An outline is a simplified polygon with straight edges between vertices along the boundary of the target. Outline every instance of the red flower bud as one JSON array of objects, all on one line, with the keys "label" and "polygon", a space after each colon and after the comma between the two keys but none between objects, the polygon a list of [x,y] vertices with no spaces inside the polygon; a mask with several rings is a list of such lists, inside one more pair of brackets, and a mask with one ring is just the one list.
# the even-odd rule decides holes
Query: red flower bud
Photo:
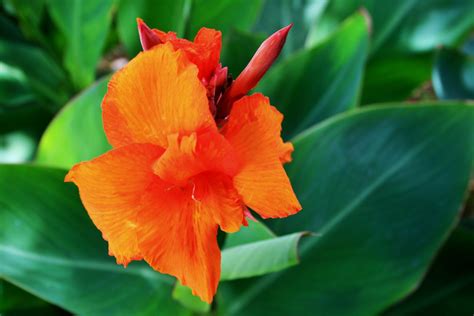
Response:
[{"label": "red flower bud", "polygon": [[252,58],[250,62],[231,85],[224,95],[219,103],[219,111],[218,116],[222,118],[226,117],[229,113],[233,102],[245,95],[258,84],[259,81],[268,70],[279,55],[285,43],[287,35],[293,24],[291,24],[283,28],[273,34],[262,43]]}]

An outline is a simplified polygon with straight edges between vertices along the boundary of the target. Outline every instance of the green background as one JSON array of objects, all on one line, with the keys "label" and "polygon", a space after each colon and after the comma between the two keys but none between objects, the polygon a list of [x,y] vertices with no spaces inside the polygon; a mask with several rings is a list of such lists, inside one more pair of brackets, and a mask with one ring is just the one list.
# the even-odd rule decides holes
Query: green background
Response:
[{"label": "green background", "polygon": [[[1,0],[0,13],[0,315],[438,315],[472,315],[474,311],[474,102],[474,2],[469,0],[154,0]],[[253,221],[239,232],[227,236],[222,247],[222,278],[213,305],[204,304],[171,276],[158,274],[142,262],[135,262],[125,269],[107,255],[107,245],[81,205],[75,185],[63,183],[65,173],[75,163],[96,157],[110,149],[103,131],[100,105],[111,75],[141,50],[135,20],[139,16],[149,25],[191,39],[202,26],[220,29],[223,35],[222,63],[236,79],[266,36],[294,22],[280,57],[257,86],[285,116],[282,136],[294,144],[293,162],[285,166],[304,211],[286,219]]]}]

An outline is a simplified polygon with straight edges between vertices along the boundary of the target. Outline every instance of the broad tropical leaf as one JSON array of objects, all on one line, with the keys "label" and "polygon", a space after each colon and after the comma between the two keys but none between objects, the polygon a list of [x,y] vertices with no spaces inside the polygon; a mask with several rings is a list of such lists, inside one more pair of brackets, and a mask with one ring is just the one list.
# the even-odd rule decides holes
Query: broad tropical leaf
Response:
[{"label": "broad tropical leaf", "polygon": [[284,234],[295,231],[310,230],[320,235],[316,238],[310,238],[301,248],[301,263],[293,268],[259,278],[222,284],[222,292],[227,302],[221,312],[226,315],[260,315],[265,312],[274,315],[302,314],[343,315],[370,315],[377,314],[412,291],[419,283],[434,256],[456,221],[465,194],[474,157],[474,106],[461,104],[428,104],[418,106],[386,105],[344,114],[324,122],[298,136],[294,141],[294,160],[287,168],[296,192],[304,209],[294,217],[270,222],[277,233]]},{"label": "broad tropical leaf", "polygon": [[75,314],[90,315],[154,315],[159,314],[182,315],[183,310],[170,298],[174,281],[171,277],[159,274],[145,264],[133,263],[127,268],[117,265],[112,257],[107,255],[107,245],[90,220],[79,199],[77,189],[72,185],[63,182],[66,171],[48,168],[22,165],[0,165],[0,222],[12,224],[4,226],[0,233],[0,256],[2,260],[0,267],[0,277],[20,286],[36,296],[53,303]]}]

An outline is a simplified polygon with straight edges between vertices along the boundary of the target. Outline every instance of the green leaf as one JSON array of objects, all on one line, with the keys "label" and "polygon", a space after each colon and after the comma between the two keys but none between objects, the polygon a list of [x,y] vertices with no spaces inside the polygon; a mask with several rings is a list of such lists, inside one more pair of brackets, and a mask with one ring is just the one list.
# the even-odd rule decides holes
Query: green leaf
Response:
[{"label": "green leaf", "polygon": [[457,0],[429,0],[421,1],[411,0],[389,1],[384,2],[375,0],[332,0],[327,6],[322,18],[318,20],[315,29],[319,31],[313,39],[316,43],[328,36],[342,20],[360,7],[365,7],[372,17],[374,34],[372,45],[372,52],[391,52],[395,51],[402,52],[425,52],[433,49],[439,45],[454,45],[464,33],[474,26],[474,20],[471,13],[474,9],[473,1]]},{"label": "green leaf", "polygon": [[452,234],[425,278],[419,289],[406,299],[383,314],[387,316],[406,315],[470,315],[474,307],[473,299],[474,295],[474,258],[473,254],[474,246],[474,230],[462,227],[458,227]]},{"label": "green leaf", "polygon": [[365,71],[362,92],[361,105],[384,102],[403,101],[408,99],[412,93],[424,83],[430,80],[432,65],[432,58],[431,54],[411,55],[382,56],[372,59],[368,64]]},{"label": "green leaf", "polygon": [[58,64],[40,49],[30,45],[17,42],[13,42],[0,40],[0,59],[3,63],[17,68],[23,72],[28,80],[30,87],[34,91],[41,97],[45,98],[49,103],[49,107],[53,110],[57,110],[58,106],[63,104],[67,98],[69,89],[65,74]]},{"label": "green leaf", "polygon": [[0,280],[0,313],[5,316],[36,315],[64,315],[64,311],[57,307],[50,304],[3,280]]},{"label": "green leaf", "polygon": [[297,250],[299,241],[305,233],[300,232],[279,237],[248,243],[233,247],[225,248],[222,252],[222,262],[221,281],[238,279],[258,276],[281,270],[295,265],[299,263],[298,252]]},{"label": "green leaf", "polygon": [[423,276],[441,243],[445,240],[458,215],[467,186],[474,156],[474,106],[460,104],[428,104],[416,106],[398,105],[373,107],[334,117],[303,133],[294,140],[294,161],[287,167],[294,189],[304,209],[298,214],[284,219],[272,221],[275,232],[283,234],[307,229],[321,235],[307,240],[300,249],[301,263],[293,268],[259,278],[221,284],[226,305],[221,307],[224,315],[260,315],[264,313],[275,315],[313,314],[318,315],[375,315],[411,292]]},{"label": "green leaf", "polygon": [[188,38],[193,38],[200,28],[203,27],[213,28],[219,30],[225,35],[233,28],[244,31],[249,30],[254,24],[263,6],[263,0],[194,0],[192,6],[190,13],[187,35]]},{"label": "green leaf", "polygon": [[210,311],[211,305],[206,303],[202,301],[199,297],[192,294],[192,290],[188,287],[183,285],[178,282],[176,282],[172,295],[174,299],[181,303],[185,307],[195,312],[200,313],[206,313]]},{"label": "green leaf", "polygon": [[82,206],[76,188],[71,184],[65,184],[63,181],[66,171],[35,166],[17,165],[1,165],[0,170],[0,219],[2,223],[7,223],[0,232],[0,256],[2,260],[0,267],[0,277],[17,284],[36,296],[60,306],[74,314],[89,315],[179,315],[183,311],[171,298],[173,278],[155,272],[149,267],[136,262],[125,268],[117,265],[112,257],[108,256],[106,242],[101,238],[100,233],[94,226]]},{"label": "green leaf", "polygon": [[95,70],[105,44],[106,39],[112,19],[112,12],[114,0],[105,0],[101,1],[91,0],[71,0],[67,1],[59,0],[48,0],[48,9],[65,42],[64,55],[64,64],[77,90],[83,88],[95,80]]},{"label": "green leaf", "polygon": [[64,107],[64,109],[55,117],[46,130],[40,142],[36,161],[41,164],[52,166],[68,168],[81,161],[89,160],[111,149],[111,147],[108,143],[102,125],[102,121],[101,102],[107,90],[107,83],[110,78],[108,75],[80,94]]},{"label": "green leaf", "polygon": [[[397,25],[392,30],[391,34],[386,39],[384,47],[384,51],[389,51],[396,50],[402,52],[423,52],[431,50],[439,46],[455,46],[462,38],[462,37],[474,27],[474,2],[463,0],[427,0],[423,1],[410,1],[415,3],[412,9],[408,11],[404,19]],[[383,6],[382,2],[378,5]]]},{"label": "green leaf", "polygon": [[361,84],[363,69],[368,51],[368,29],[366,17],[361,13],[357,13],[343,24],[340,29],[324,42],[308,50],[302,51],[291,56],[271,69],[255,90],[261,91],[270,98],[272,104],[276,105],[285,116],[283,123],[283,131],[287,136],[293,135],[318,122],[333,115],[347,110],[356,106],[358,100],[359,90]]},{"label": "green leaf", "polygon": [[120,0],[117,15],[117,28],[120,39],[124,44],[130,56],[134,56],[141,51],[141,46],[138,33],[136,21],[137,17],[141,18],[152,28],[156,28],[166,32],[171,31],[176,32],[179,36],[183,36],[184,32],[186,17],[191,5],[191,0],[162,0],[158,1],[152,0]]},{"label": "green leaf", "polygon": [[36,297],[5,281],[0,280],[0,297],[2,298],[0,301],[0,312],[3,312],[20,308],[26,305],[26,307],[33,307],[40,306],[46,304],[45,302]]},{"label": "green leaf", "polygon": [[443,99],[474,99],[474,55],[468,55],[453,49],[447,49],[443,48],[438,51],[436,55],[432,78],[433,87],[438,98]]}]

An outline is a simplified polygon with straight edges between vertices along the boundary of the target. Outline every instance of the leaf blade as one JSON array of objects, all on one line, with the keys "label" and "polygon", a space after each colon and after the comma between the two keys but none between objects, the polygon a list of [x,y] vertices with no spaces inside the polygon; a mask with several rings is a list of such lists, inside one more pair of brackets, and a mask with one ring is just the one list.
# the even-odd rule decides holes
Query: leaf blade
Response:
[{"label": "leaf blade", "polygon": [[[0,165],[0,185],[2,189],[0,196],[0,214],[2,222],[15,223],[5,227],[0,234],[0,253],[4,259],[0,268],[0,276],[18,285],[35,295],[75,313],[93,315],[120,315],[124,313],[143,315],[155,314],[159,311],[165,313],[183,313],[182,309],[175,305],[170,298],[173,279],[155,272],[145,265],[135,264],[126,269],[117,265],[112,258],[108,256],[105,243],[100,237],[98,230],[94,228],[79,200],[77,190],[71,185],[63,183],[65,170],[23,165]],[[28,198],[24,196],[23,192],[29,192]]]},{"label": "leaf blade", "polygon": [[[474,127],[471,123],[474,118],[474,107],[461,104],[428,104],[422,106],[386,105],[344,114],[326,121],[298,136],[295,142],[294,162],[288,166],[288,172],[303,208],[297,215],[270,223],[276,232],[284,234],[296,230],[311,230],[321,235],[317,239],[309,239],[301,249],[302,262],[293,268],[259,278],[227,283],[222,293],[233,300],[221,309],[228,315],[241,314],[258,315],[264,312],[280,315],[303,313],[351,315],[377,314],[413,290],[424,274],[437,249],[446,238],[456,220],[467,185],[474,155]],[[434,201],[432,197],[441,195],[443,199]]]},{"label": "leaf blade", "polygon": [[222,252],[222,262],[221,281],[232,280],[257,276],[281,270],[298,264],[299,260],[297,250],[299,241],[306,233],[300,232],[265,240],[258,241],[224,249]]}]

